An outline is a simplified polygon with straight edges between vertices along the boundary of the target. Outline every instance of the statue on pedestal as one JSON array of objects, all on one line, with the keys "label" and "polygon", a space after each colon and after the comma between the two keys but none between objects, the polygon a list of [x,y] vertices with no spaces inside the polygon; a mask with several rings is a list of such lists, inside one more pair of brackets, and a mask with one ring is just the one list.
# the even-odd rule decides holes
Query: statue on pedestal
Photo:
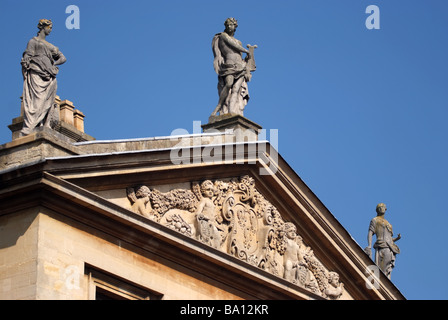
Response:
[{"label": "statue on pedestal", "polygon": [[[241,42],[233,37],[238,26],[237,20],[233,18],[229,18],[224,22],[225,28],[224,32],[216,34],[212,41],[212,46],[214,57],[214,68],[218,76],[218,88],[219,100],[215,109],[211,115],[215,116],[219,111],[220,115],[227,114],[237,114],[243,116],[243,111],[249,99],[249,94],[247,84],[251,78],[251,74],[256,68],[253,53],[256,46],[247,45],[248,50],[243,47]],[[245,59],[241,58],[244,52],[246,55]]]},{"label": "statue on pedestal", "polygon": [[41,19],[38,24],[39,33],[30,40],[24,53],[21,62],[24,81],[23,86],[23,111],[24,121],[23,128],[21,132],[22,136],[32,133],[36,127],[44,126],[53,128],[59,121],[59,111],[58,106],[55,102],[57,87],[56,76],[59,70],[57,66],[66,62],[65,56],[61,53],[57,47],[47,41],[46,38],[52,31],[52,24],[51,20]]},{"label": "statue on pedestal", "polygon": [[400,233],[396,238],[393,238],[393,233],[392,226],[384,217],[385,213],[387,209],[385,203],[381,203],[376,206],[377,216],[371,220],[368,233],[368,245],[365,249],[365,252],[371,257],[372,238],[375,233],[377,239],[373,247],[375,248],[375,258],[374,260],[377,265],[390,280],[391,272],[395,265],[395,255],[401,252],[395,242],[398,241],[401,237]]}]

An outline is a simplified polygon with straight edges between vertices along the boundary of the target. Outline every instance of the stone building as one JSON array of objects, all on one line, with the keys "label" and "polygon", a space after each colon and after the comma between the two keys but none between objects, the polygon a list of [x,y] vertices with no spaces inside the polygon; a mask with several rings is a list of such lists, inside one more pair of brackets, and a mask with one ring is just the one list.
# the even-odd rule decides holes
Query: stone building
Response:
[{"label": "stone building", "polygon": [[19,137],[22,117],[14,118],[10,127],[13,141],[0,145],[0,299],[160,299],[169,300],[320,299],[393,300],[405,298],[390,280],[380,273],[375,279],[368,271],[373,262],[332,214],[268,141],[257,138],[262,127],[241,116],[219,116],[204,126],[202,134],[123,140],[99,141],[84,133],[84,114],[76,109],[70,101],[59,99],[61,124],[54,130],[41,128],[27,136]]}]

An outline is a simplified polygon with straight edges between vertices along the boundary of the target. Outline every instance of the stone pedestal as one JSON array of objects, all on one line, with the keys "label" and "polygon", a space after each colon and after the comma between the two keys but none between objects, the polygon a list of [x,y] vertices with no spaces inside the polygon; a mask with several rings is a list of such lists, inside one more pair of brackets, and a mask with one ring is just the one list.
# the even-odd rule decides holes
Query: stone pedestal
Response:
[{"label": "stone pedestal", "polygon": [[12,123],[7,127],[11,130],[12,134],[12,140],[15,140],[21,137],[20,132],[22,130],[24,118],[23,115],[20,116],[12,119]]},{"label": "stone pedestal", "polygon": [[[80,110],[76,109],[73,103],[68,100],[61,100],[57,95],[54,102],[59,105],[60,113],[59,118],[60,120],[58,125],[54,129],[54,131],[58,132],[76,142],[96,140],[84,132],[84,121],[85,115]],[[21,132],[23,125],[24,118],[23,113],[23,101],[21,104],[21,115],[13,119],[11,124],[7,126],[12,131],[12,141],[21,138]]]},{"label": "stone pedestal", "polygon": [[234,114],[223,114],[225,115],[213,116],[209,117],[209,123],[202,125],[203,133],[220,132],[224,132],[233,134],[234,138],[234,142],[245,142],[256,141],[258,140],[258,136],[262,128],[261,126],[254,122],[240,115]]},{"label": "stone pedestal", "polygon": [[82,154],[82,150],[81,150],[73,144],[73,139],[69,137],[65,134],[46,127],[38,127],[31,134],[17,138],[12,141],[2,145],[0,145],[0,171],[3,170],[21,165],[39,162],[46,158]]}]

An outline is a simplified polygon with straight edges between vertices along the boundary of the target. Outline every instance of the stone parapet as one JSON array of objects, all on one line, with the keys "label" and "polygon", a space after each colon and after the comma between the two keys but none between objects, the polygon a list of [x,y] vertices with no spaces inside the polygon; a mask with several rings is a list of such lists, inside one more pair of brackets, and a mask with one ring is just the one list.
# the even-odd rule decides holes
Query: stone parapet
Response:
[{"label": "stone parapet", "polygon": [[231,133],[234,138],[234,142],[243,142],[258,141],[258,135],[261,131],[262,127],[254,122],[240,115],[234,114],[223,114],[225,115],[213,116],[209,117],[209,123],[202,125],[203,133],[218,132],[224,132]]},{"label": "stone parapet", "polygon": [[165,149],[182,148],[205,145],[212,145],[229,143],[233,142],[234,138],[233,134],[229,132],[216,132],[210,133],[184,135],[179,135],[141,138],[131,139],[109,140],[103,140],[87,141],[74,143],[84,154],[96,154],[122,152],[127,152],[147,150],[161,150]]},{"label": "stone parapet", "polygon": [[40,127],[36,131],[29,135],[21,137],[0,146],[0,171],[11,168],[27,164],[34,163],[49,157],[64,156],[81,154],[81,150],[72,144],[72,140],[65,135],[48,128]]},{"label": "stone parapet", "polygon": [[61,122],[57,130],[41,127],[31,134],[14,140],[0,146],[0,171],[17,166],[35,162],[47,158],[75,155],[104,154],[153,150],[160,150],[189,148],[197,146],[233,144],[236,141],[235,132],[231,131],[223,132],[218,131],[199,134],[178,135],[131,139],[109,140],[94,140],[85,134],[81,133],[77,136],[69,129],[73,128],[67,123]]}]

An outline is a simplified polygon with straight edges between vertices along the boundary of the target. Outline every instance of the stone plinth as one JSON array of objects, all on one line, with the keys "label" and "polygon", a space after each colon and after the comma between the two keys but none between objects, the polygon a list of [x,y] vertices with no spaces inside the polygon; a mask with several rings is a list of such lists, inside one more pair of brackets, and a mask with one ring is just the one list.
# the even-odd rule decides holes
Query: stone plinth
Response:
[{"label": "stone plinth", "polygon": [[[60,120],[58,125],[53,130],[60,133],[69,138],[75,142],[96,140],[94,138],[84,133],[84,120],[85,116],[80,110],[76,109],[72,101],[66,100],[61,100],[57,95],[54,102],[59,105],[60,111]],[[12,133],[12,140],[17,140],[15,139],[21,138],[21,132],[23,125],[24,118],[23,117],[23,103],[22,101],[21,116],[12,119],[12,123],[8,127]]]},{"label": "stone plinth", "polygon": [[20,136],[20,131],[22,130],[23,124],[24,118],[23,120],[23,115],[20,116],[12,119],[12,123],[7,127],[11,130],[12,134],[12,140],[18,139]]},{"label": "stone plinth", "polygon": [[52,157],[74,155],[81,154],[82,152],[79,148],[73,145],[73,141],[65,135],[51,129],[44,127],[38,127],[36,131],[26,136],[20,137],[0,146],[0,171],[10,168],[40,161],[46,158]]},{"label": "stone plinth", "polygon": [[224,132],[231,133],[234,138],[234,142],[241,142],[258,141],[258,135],[261,131],[262,127],[256,123],[240,115],[232,114],[223,114],[225,115],[213,116],[209,117],[209,123],[202,125],[203,133],[220,132]]}]

